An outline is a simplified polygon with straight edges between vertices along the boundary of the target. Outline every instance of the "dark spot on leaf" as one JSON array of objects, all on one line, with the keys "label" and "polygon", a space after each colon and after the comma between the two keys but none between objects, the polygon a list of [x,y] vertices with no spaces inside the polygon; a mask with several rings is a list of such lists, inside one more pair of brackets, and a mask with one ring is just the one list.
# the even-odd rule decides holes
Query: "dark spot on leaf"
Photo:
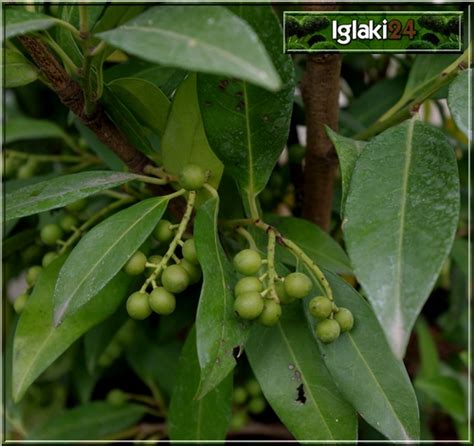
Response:
[{"label": "dark spot on leaf", "polygon": [[237,360],[241,355],[243,351],[241,346],[239,345],[234,347],[232,353],[235,360]]},{"label": "dark spot on leaf", "polygon": [[227,79],[223,79],[219,81],[219,89],[224,92],[227,87],[229,83],[229,81]]},{"label": "dark spot on leaf", "polygon": [[212,102],[210,101],[204,101],[204,105],[207,107],[208,107],[212,106]]},{"label": "dark spot on leaf", "polygon": [[242,91],[238,91],[234,94],[238,97],[243,97],[243,93]]},{"label": "dark spot on leaf", "polygon": [[239,101],[239,102],[236,107],[236,110],[240,112],[241,111],[243,111],[245,106],[245,102],[243,101]]},{"label": "dark spot on leaf", "polygon": [[302,403],[300,404],[305,404],[307,398],[306,398],[303,384],[300,384],[297,388],[297,397],[295,401]]},{"label": "dark spot on leaf", "polygon": [[263,121],[266,122],[268,122],[270,118],[269,117],[268,115],[264,115],[263,117]]}]

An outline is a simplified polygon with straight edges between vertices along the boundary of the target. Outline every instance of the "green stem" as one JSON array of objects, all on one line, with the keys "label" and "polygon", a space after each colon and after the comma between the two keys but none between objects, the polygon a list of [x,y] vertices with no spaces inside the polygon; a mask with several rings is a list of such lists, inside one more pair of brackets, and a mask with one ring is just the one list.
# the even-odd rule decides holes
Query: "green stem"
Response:
[{"label": "green stem", "polygon": [[412,113],[418,109],[421,104],[441,88],[450,83],[464,64],[468,61],[469,53],[471,50],[469,46],[462,55],[446,68],[433,79],[423,84],[418,88],[407,98],[403,97],[378,120],[373,125],[354,136],[355,139],[367,139],[411,117]]},{"label": "green stem", "polygon": [[88,20],[87,5],[79,5],[78,7],[79,11],[80,29],[79,29],[81,37],[85,39],[89,38],[88,37],[89,31]]},{"label": "green stem", "polygon": [[66,53],[52,38],[46,31],[44,34],[41,34],[40,37],[59,57],[70,74],[77,76],[79,71],[78,67],[75,64],[72,60]]},{"label": "green stem", "polygon": [[58,18],[54,18],[55,23],[60,26],[68,30],[78,39],[80,38],[80,31],[71,24],[69,22],[62,20]]},{"label": "green stem", "polygon": [[144,293],[152,282],[156,280],[163,268],[165,268],[168,262],[174,253],[186,229],[191,218],[196,196],[196,191],[190,191],[188,197],[186,208],[185,212],[182,218],[177,231],[166,252],[162,259],[158,264],[153,272],[146,280],[140,290],[140,292]]},{"label": "green stem", "polygon": [[96,56],[100,55],[106,48],[108,44],[104,41],[101,41],[98,45],[91,50],[91,56],[95,57]]},{"label": "green stem", "polygon": [[101,161],[97,158],[89,155],[85,156],[63,155],[45,155],[35,154],[23,152],[12,150],[6,150],[6,156],[25,159],[33,159],[39,162],[58,162],[71,163],[94,162],[101,165]]},{"label": "green stem", "polygon": [[103,217],[112,211],[135,200],[131,197],[126,197],[114,202],[103,208],[99,211],[93,215],[80,226],[62,245],[61,249],[59,251],[59,255],[64,254],[89,228],[93,226]]},{"label": "green stem", "polygon": [[136,179],[145,183],[149,183],[159,185],[164,185],[169,183],[166,179],[156,178],[144,175],[136,175]]},{"label": "green stem", "polygon": [[275,256],[276,236],[276,232],[272,227],[268,232],[267,258],[268,263],[267,264],[268,278],[269,298],[274,300],[279,303],[280,301],[276,291],[275,284],[277,275],[274,262]]},{"label": "green stem", "polygon": [[238,227],[235,229],[237,233],[238,233],[248,241],[250,248],[254,250],[258,250],[258,249],[254,240],[252,236],[245,228],[241,227]]},{"label": "green stem", "polygon": [[256,197],[253,192],[249,191],[248,190],[247,194],[249,209],[250,215],[252,219],[259,219],[260,217],[256,201]]},{"label": "green stem", "polygon": [[167,182],[177,181],[178,179],[176,176],[168,174],[162,167],[157,167],[150,165],[146,165],[143,171],[143,172],[149,175],[152,175],[161,179]]}]

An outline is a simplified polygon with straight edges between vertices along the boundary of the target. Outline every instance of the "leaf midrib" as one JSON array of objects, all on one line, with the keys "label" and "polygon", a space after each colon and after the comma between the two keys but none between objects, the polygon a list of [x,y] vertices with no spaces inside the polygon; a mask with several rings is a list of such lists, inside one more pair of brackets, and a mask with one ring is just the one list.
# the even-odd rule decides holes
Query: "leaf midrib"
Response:
[{"label": "leaf midrib", "polygon": [[188,41],[192,39],[196,41],[196,45],[200,45],[206,49],[215,51],[220,54],[223,58],[233,62],[238,66],[246,70],[259,79],[268,79],[269,75],[264,71],[254,67],[254,66],[243,59],[222,48],[210,44],[193,36],[189,36],[177,33],[177,32],[160,28],[156,28],[150,29],[145,27],[135,26],[122,26],[121,29],[166,35],[172,36],[177,40]]},{"label": "leaf midrib", "polygon": [[311,388],[306,381],[305,376],[302,369],[284,332],[281,325],[280,321],[277,326],[281,334],[283,340],[294,363],[300,372],[301,376],[301,379],[307,390],[307,394],[309,394],[312,402],[315,407],[316,408],[321,419],[332,440],[336,439],[335,438],[320,409],[319,406],[314,398]]},{"label": "leaf midrib", "polygon": [[[138,219],[130,226],[128,226],[127,230],[123,232],[121,237],[118,237],[115,241],[104,253],[92,266],[87,274],[83,276],[83,277],[75,289],[71,293],[69,297],[62,305],[59,312],[55,316],[55,320],[61,321],[64,314],[69,303],[73,298],[86,280],[103,260],[109,253],[119,242],[123,240],[124,237],[148,215],[156,209],[161,204],[167,200],[161,197],[153,207],[152,207]],[[107,284],[103,284],[104,287]]]},{"label": "leaf midrib", "polygon": [[393,413],[402,431],[406,438],[406,439],[411,440],[411,437],[407,433],[404,427],[399,418],[397,413],[394,408],[386,394],[382,386],[375,375],[367,362],[361,352],[353,338],[352,334],[349,332],[346,333],[348,338],[351,342],[357,354],[360,358],[369,373],[369,375],[380,390],[384,398],[387,402],[388,406]]}]

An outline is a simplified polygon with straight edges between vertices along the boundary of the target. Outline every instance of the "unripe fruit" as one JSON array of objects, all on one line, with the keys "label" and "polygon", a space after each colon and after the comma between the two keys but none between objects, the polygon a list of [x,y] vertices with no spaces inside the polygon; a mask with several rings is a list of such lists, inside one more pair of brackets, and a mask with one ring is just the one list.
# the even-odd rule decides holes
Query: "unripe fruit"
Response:
[{"label": "unripe fruit", "polygon": [[162,274],[161,281],[164,288],[171,293],[179,293],[185,290],[189,285],[190,280],[187,272],[182,266],[178,265],[172,265],[167,267]]},{"label": "unripe fruit", "polygon": [[27,283],[31,286],[34,286],[36,283],[40,274],[41,273],[43,268],[38,265],[30,267],[27,271],[26,278]]},{"label": "unripe fruit", "polygon": [[15,298],[15,299],[13,303],[13,306],[16,313],[19,314],[21,313],[29,297],[27,293],[24,293]]},{"label": "unripe fruit", "polygon": [[256,397],[251,399],[248,405],[248,409],[250,413],[254,414],[258,414],[262,413],[265,409],[266,405],[266,402],[264,398],[260,397]]},{"label": "unripe fruit", "polygon": [[155,228],[153,232],[153,235],[157,241],[162,242],[166,242],[171,240],[174,236],[174,232],[171,228],[171,223],[167,220],[160,220]]},{"label": "unripe fruit", "polygon": [[246,412],[242,410],[235,412],[232,416],[231,422],[230,425],[230,430],[233,431],[238,431],[243,428],[246,424],[248,420],[248,416]]},{"label": "unripe fruit", "polygon": [[233,396],[233,400],[235,404],[239,405],[243,404],[246,400],[248,395],[246,390],[242,387],[235,387],[234,389]]},{"label": "unripe fruit", "polygon": [[42,260],[42,266],[45,268],[53,262],[58,256],[59,255],[55,252],[49,252],[45,254]]},{"label": "unripe fruit", "polygon": [[202,276],[202,271],[200,267],[195,265],[195,264],[190,263],[187,259],[183,259],[179,264],[188,274],[189,278],[189,284],[191,285],[197,283],[201,280]]},{"label": "unripe fruit", "polygon": [[263,285],[261,281],[256,277],[248,276],[250,277],[245,277],[239,280],[235,286],[234,291],[235,296],[238,296],[240,294],[254,291],[259,292],[263,291]]},{"label": "unripe fruit", "polygon": [[115,406],[119,406],[124,404],[127,400],[127,396],[122,390],[118,389],[113,389],[107,394],[106,401],[110,404]]},{"label": "unripe fruit", "polygon": [[51,246],[55,245],[58,240],[60,240],[63,235],[62,229],[56,224],[47,224],[41,229],[40,236],[41,239],[46,245]]},{"label": "unripe fruit", "polygon": [[250,396],[254,397],[259,396],[262,392],[260,385],[256,379],[249,379],[245,385],[245,387],[248,392]]},{"label": "unripe fruit", "polygon": [[77,227],[78,223],[78,219],[72,215],[67,214],[63,216],[60,220],[59,224],[62,229],[66,232],[70,232],[73,231],[74,227]]},{"label": "unripe fruit", "polygon": [[25,265],[30,265],[36,261],[41,256],[42,250],[40,246],[36,244],[32,244],[27,247],[21,252],[21,257]]},{"label": "unripe fruit", "polygon": [[196,190],[201,189],[206,181],[206,175],[203,169],[199,166],[193,164],[189,164],[184,167],[179,175],[178,179],[181,186],[182,187],[187,190]]},{"label": "unripe fruit", "polygon": [[334,318],[340,326],[341,332],[345,332],[349,331],[353,328],[354,322],[353,313],[352,315],[351,311],[346,308],[340,307],[337,313],[335,313]]},{"label": "unripe fruit", "polygon": [[132,256],[127,262],[123,268],[125,273],[132,276],[140,274],[144,272],[146,265],[147,259],[144,253],[140,251],[136,251]]},{"label": "unripe fruit", "polygon": [[150,315],[152,311],[149,305],[148,300],[148,294],[139,291],[130,295],[126,303],[127,312],[132,319],[142,320],[146,318]]},{"label": "unripe fruit", "polygon": [[312,288],[312,283],[310,279],[304,274],[299,272],[295,272],[290,274],[285,278],[284,285],[286,293],[291,297],[296,298],[303,298],[308,295]]},{"label": "unripe fruit", "polygon": [[28,162],[20,166],[17,172],[17,178],[20,179],[27,179],[33,177],[35,173],[37,166],[36,162]]},{"label": "unripe fruit", "polygon": [[275,283],[275,286],[276,292],[281,304],[288,304],[292,303],[295,299],[295,298],[289,296],[286,291],[284,286],[284,282],[279,281]]},{"label": "unripe fruit", "polygon": [[75,212],[79,212],[85,209],[87,205],[87,200],[85,197],[74,202],[69,204],[65,207],[68,211]]},{"label": "unripe fruit", "polygon": [[311,314],[316,318],[321,319],[325,319],[331,315],[332,309],[332,302],[327,297],[323,296],[317,296],[312,299],[309,304],[309,309]]},{"label": "unripe fruit", "polygon": [[184,242],[184,243],[182,247],[182,252],[184,259],[185,259],[192,264],[197,265],[199,265],[199,261],[197,257],[197,253],[196,252],[194,239],[189,239]]},{"label": "unripe fruit", "polygon": [[236,271],[244,275],[249,276],[257,273],[261,267],[262,263],[262,260],[259,253],[257,251],[250,249],[244,249],[235,255],[233,262],[234,267]]},{"label": "unripe fruit", "polygon": [[340,333],[340,327],[338,323],[333,319],[325,319],[317,324],[316,329],[316,335],[322,343],[330,343],[334,341],[339,337]]},{"label": "unripe fruit", "polygon": [[169,315],[175,310],[176,304],[175,296],[162,287],[157,287],[150,293],[149,298],[149,304],[151,309],[158,314],[163,315]]},{"label": "unripe fruit", "polygon": [[282,311],[281,309],[281,305],[275,301],[270,299],[266,299],[264,304],[264,308],[262,312],[259,317],[259,321],[262,325],[267,326],[272,326],[276,324],[279,320],[281,316]]},{"label": "unripe fruit", "polygon": [[237,296],[234,302],[234,310],[240,318],[249,320],[257,318],[262,312],[264,307],[264,302],[262,296],[257,292],[254,291],[241,294]]}]

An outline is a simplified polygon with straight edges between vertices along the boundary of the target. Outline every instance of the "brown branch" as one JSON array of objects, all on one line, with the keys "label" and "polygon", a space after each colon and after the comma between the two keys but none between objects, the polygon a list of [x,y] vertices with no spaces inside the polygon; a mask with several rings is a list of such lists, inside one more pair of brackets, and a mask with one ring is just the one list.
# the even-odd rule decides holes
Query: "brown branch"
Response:
[{"label": "brown branch", "polygon": [[142,173],[145,166],[151,163],[147,157],[131,145],[108,117],[103,109],[98,105],[94,113],[88,116],[84,111],[84,96],[83,91],[79,84],[70,77],[63,67],[50,52],[46,45],[39,39],[25,35],[18,37],[22,44],[45,76],[63,104],[69,108],[83,123],[95,133],[99,140],[107,146],[135,173]]},{"label": "brown branch", "polygon": [[[301,82],[302,97],[305,105],[307,133],[307,145],[305,157],[303,217],[314,222],[328,232],[330,226],[334,179],[337,167],[337,158],[334,148],[325,131],[325,124],[336,131],[338,127],[339,100],[339,85],[341,66],[341,56],[337,54],[317,54],[308,56],[306,69]],[[338,7],[331,5],[306,5],[305,10],[333,10]]]}]

